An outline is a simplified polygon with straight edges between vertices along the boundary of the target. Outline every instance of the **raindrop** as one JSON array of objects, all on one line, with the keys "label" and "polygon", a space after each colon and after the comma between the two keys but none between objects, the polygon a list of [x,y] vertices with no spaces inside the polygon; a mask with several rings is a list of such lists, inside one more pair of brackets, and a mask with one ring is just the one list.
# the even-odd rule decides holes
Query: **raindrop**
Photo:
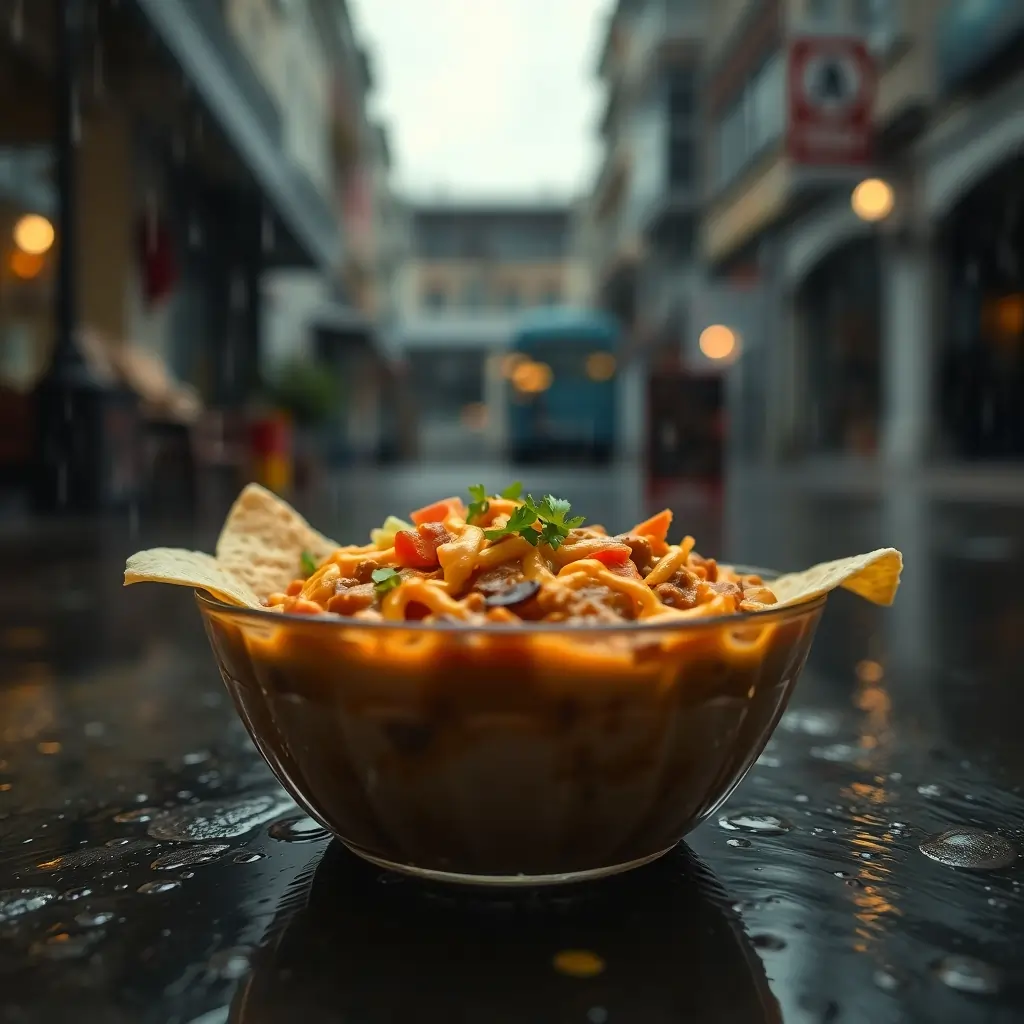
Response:
[{"label": "raindrop", "polygon": [[920,844],[919,849],[924,855],[937,862],[952,867],[980,870],[995,870],[1007,867],[1015,861],[1018,855],[1016,847],[1004,837],[973,828],[960,828],[947,831]]},{"label": "raindrop", "polygon": [[908,982],[906,976],[895,968],[887,965],[877,968],[872,976],[874,984],[883,991],[891,993],[896,992],[904,988]]},{"label": "raindrop", "polygon": [[853,762],[865,756],[867,752],[861,747],[843,743],[837,743],[824,746],[815,746],[810,749],[810,755],[815,759],[838,763]]},{"label": "raindrop", "polygon": [[763,835],[780,835],[789,832],[793,827],[790,823],[778,816],[754,812],[740,812],[735,814],[725,815],[719,818],[718,823],[721,828],[731,831],[741,831]]},{"label": "raindrop", "polygon": [[991,897],[987,899],[987,904],[997,909],[1006,909],[1009,905],[1008,901],[997,897]]},{"label": "raindrop", "polygon": [[89,887],[78,887],[67,891],[61,894],[61,899],[65,901],[73,902],[93,894]]},{"label": "raindrop", "polygon": [[839,719],[835,714],[825,711],[803,709],[786,712],[781,721],[782,727],[788,731],[802,733],[810,736],[825,737],[835,735],[839,730]]},{"label": "raindrop", "polygon": [[936,784],[924,784],[917,787],[917,792],[921,795],[927,797],[938,797],[944,795],[944,789],[940,786]]},{"label": "raindrop", "polygon": [[104,845],[108,847],[118,847],[130,844],[132,840],[126,837],[120,837],[118,838],[114,838],[106,841]]},{"label": "raindrop", "polygon": [[794,799],[798,803],[804,804],[809,802],[809,796],[805,794],[797,794]]},{"label": "raindrop", "polygon": [[155,880],[144,883],[138,887],[137,891],[141,894],[162,894],[180,888],[181,884],[178,880]]},{"label": "raindrop", "polygon": [[763,767],[776,768],[781,767],[782,763],[781,759],[773,755],[763,753],[758,758],[756,763]]},{"label": "raindrop", "polygon": [[751,936],[751,943],[755,949],[771,952],[781,951],[786,948],[786,942],[781,937],[766,933]]},{"label": "raindrop", "polygon": [[235,838],[243,835],[294,807],[293,801],[282,794],[267,794],[222,801],[208,801],[195,804],[189,807],[162,812],[151,821],[147,832],[152,838],[160,840],[197,841]]},{"label": "raindrop", "polygon": [[154,816],[160,813],[159,808],[153,807],[144,807],[136,809],[122,812],[114,816],[113,821],[119,823],[143,823],[151,821]]},{"label": "raindrop", "polygon": [[0,890],[0,922],[4,922],[41,909],[56,898],[58,894],[55,890],[42,888],[22,888],[16,889]]},{"label": "raindrop", "polygon": [[935,966],[935,972],[940,981],[954,990],[974,995],[990,995],[998,992],[1002,984],[1001,974],[997,969],[979,960],[965,955],[951,954],[941,959]]},{"label": "raindrop", "polygon": [[250,953],[248,949],[237,947],[219,951],[212,956],[208,963],[208,970],[215,976],[228,980],[238,980],[248,974],[250,967]]},{"label": "raindrop", "polygon": [[211,844],[200,846],[186,847],[159,856],[152,862],[151,867],[158,870],[170,870],[210,863],[220,858],[230,847],[226,844]]},{"label": "raindrop", "polygon": [[182,871],[179,878],[183,880],[187,880],[195,877],[195,872],[190,870]]},{"label": "raindrop", "polygon": [[100,927],[108,923],[114,919],[115,913],[108,911],[99,911],[91,912],[87,911],[76,915],[75,920],[78,925],[84,928]]},{"label": "raindrop", "polygon": [[211,759],[212,753],[207,750],[200,750],[187,753],[182,757],[182,763],[186,765],[195,765],[200,764]]},{"label": "raindrop", "polygon": [[254,851],[242,851],[235,854],[232,858],[232,862],[238,864],[249,864],[254,863],[265,858],[264,854]]},{"label": "raindrop", "polygon": [[833,871],[833,875],[838,878],[845,879],[851,877],[849,873],[845,871],[841,870]]},{"label": "raindrop", "polygon": [[749,848],[753,845],[749,840],[741,838],[731,838],[727,840],[727,846],[738,848]]},{"label": "raindrop", "polygon": [[307,816],[298,816],[273,823],[268,830],[270,837],[280,841],[295,842],[307,842],[320,841],[330,836],[329,832],[313,819]]}]

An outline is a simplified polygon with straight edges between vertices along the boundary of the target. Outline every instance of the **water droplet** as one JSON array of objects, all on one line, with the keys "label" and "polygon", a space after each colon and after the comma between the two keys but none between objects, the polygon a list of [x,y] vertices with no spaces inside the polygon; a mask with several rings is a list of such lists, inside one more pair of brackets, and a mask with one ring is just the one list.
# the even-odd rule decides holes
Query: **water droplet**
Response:
[{"label": "water droplet", "polygon": [[125,891],[129,887],[127,883],[117,883],[114,887],[114,891]]},{"label": "water droplet", "polygon": [[851,877],[849,873],[845,871],[841,870],[833,871],[833,875],[838,878],[845,879]]},{"label": "water droplet", "polygon": [[71,902],[79,900],[92,894],[92,890],[86,886],[68,890],[60,895],[62,900]]},{"label": "water droplet", "polygon": [[869,852],[861,852],[859,855],[861,859],[870,860],[873,855]]},{"label": "water droplet", "polygon": [[810,755],[814,758],[830,762],[840,763],[853,762],[866,756],[868,752],[864,748],[845,743],[837,743],[824,746],[815,746],[810,749]]},{"label": "water droplet", "polygon": [[114,919],[115,913],[108,911],[99,911],[91,912],[87,911],[76,915],[75,920],[78,925],[84,928],[100,927],[108,923]]},{"label": "water droplet", "polygon": [[987,901],[988,905],[998,909],[1005,909],[1009,906],[1009,902],[1007,900],[995,897],[990,897]]},{"label": "water droplet", "polygon": [[7,921],[41,909],[56,898],[58,894],[55,890],[42,888],[22,888],[14,889],[0,890],[0,922]]},{"label": "water droplet", "polygon": [[128,845],[131,841],[131,838],[121,837],[119,838],[114,838],[106,841],[104,845],[108,847],[116,847]]},{"label": "water droplet", "polygon": [[832,736],[839,732],[840,723],[838,717],[832,712],[807,709],[789,710],[780,721],[784,730],[820,737]]},{"label": "water droplet", "polygon": [[183,880],[187,880],[195,877],[195,871],[187,870],[180,873],[179,878]]},{"label": "water droplet", "polygon": [[753,845],[749,840],[741,838],[731,838],[726,841],[728,846],[736,848],[749,848]]},{"label": "water droplet", "polygon": [[143,807],[133,810],[122,812],[114,816],[113,821],[119,823],[145,823],[151,821],[154,816],[160,813],[160,809],[153,807]]},{"label": "water droplet", "polygon": [[720,817],[718,823],[721,828],[731,831],[741,831],[765,835],[780,835],[789,832],[793,826],[782,818],[774,815],[755,812],[740,812]]},{"label": "water droplet", "polygon": [[231,858],[233,863],[242,864],[249,864],[254,863],[265,858],[266,855],[255,851],[240,851]]},{"label": "water droplet", "polygon": [[215,976],[228,980],[238,980],[248,974],[250,967],[250,950],[241,947],[224,949],[212,955],[208,963],[208,970]]},{"label": "water droplet", "polygon": [[766,753],[762,753],[758,758],[756,763],[760,766],[764,767],[777,768],[782,766],[782,760],[776,756]]},{"label": "water droplet", "polygon": [[997,993],[1002,985],[1002,977],[997,969],[975,958],[963,955],[951,954],[941,959],[935,966],[935,972],[940,981],[954,990],[975,995],[989,995]]},{"label": "water droplet", "polygon": [[260,825],[272,820],[294,807],[294,802],[283,794],[266,794],[232,799],[201,802],[188,807],[162,812],[150,822],[147,831],[152,838],[160,840],[195,841],[235,838],[243,835]]},{"label": "water droplet", "polygon": [[175,880],[155,880],[144,883],[138,887],[137,892],[144,894],[160,894],[169,892],[180,887],[181,883]]},{"label": "water droplet", "polygon": [[848,878],[844,884],[850,887],[857,888],[864,888],[864,883],[860,879],[856,878]]},{"label": "water droplet", "polygon": [[330,833],[313,819],[307,816],[299,816],[282,820],[272,824],[268,830],[270,837],[280,841],[297,842],[308,842],[319,841],[330,837]]},{"label": "water droplet", "polygon": [[797,794],[794,799],[798,803],[804,804],[809,802],[809,796],[805,794]]},{"label": "water droplet", "polygon": [[766,933],[762,933],[751,936],[751,943],[755,949],[771,952],[780,951],[786,948],[786,942],[781,937]]},{"label": "water droplet", "polygon": [[901,971],[888,965],[877,968],[873,975],[874,984],[883,991],[892,993],[903,989],[907,983],[907,978]]},{"label": "water droplet", "polygon": [[941,797],[944,793],[944,789],[940,785],[934,784],[924,784],[918,786],[917,789],[918,794],[927,797]]},{"label": "water droplet", "polygon": [[37,864],[37,869],[45,872],[91,868],[95,868],[113,861],[133,860],[140,854],[152,848],[155,844],[145,840],[134,840],[126,839],[114,844],[106,844],[100,847],[91,847],[74,851]]},{"label": "water droplet", "polygon": [[209,863],[218,859],[231,848],[226,844],[210,844],[205,845],[185,847],[159,856],[152,862],[151,867],[158,870],[172,870]]},{"label": "water droplet", "polygon": [[952,867],[980,870],[995,870],[1007,867],[1017,859],[1018,851],[1010,841],[999,835],[972,828],[960,828],[947,831],[920,844],[919,849],[924,855],[937,862]]},{"label": "water droplet", "polygon": [[213,755],[209,750],[199,750],[187,753],[182,758],[182,763],[186,765],[195,765],[200,764],[211,759]]}]

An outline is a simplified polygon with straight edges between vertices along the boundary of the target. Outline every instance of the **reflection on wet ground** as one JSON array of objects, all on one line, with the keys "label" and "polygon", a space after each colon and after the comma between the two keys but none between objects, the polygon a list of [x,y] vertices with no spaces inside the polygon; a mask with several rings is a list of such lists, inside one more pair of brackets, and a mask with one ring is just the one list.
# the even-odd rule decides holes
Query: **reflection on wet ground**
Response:
[{"label": "reflection on wet ground", "polygon": [[[120,589],[122,557],[155,538],[99,528],[87,544],[52,550],[45,544],[5,551],[0,586],[0,961],[5,977],[4,1020],[146,1022],[344,1020],[658,1022],[672,1020],[826,1022],[1020,1020],[1024,822],[1019,673],[1024,609],[1016,595],[1024,529],[1015,509],[932,503],[905,493],[896,499],[761,498],[757,516],[724,528],[727,547],[744,561],[792,566],[888,542],[903,547],[909,565],[898,604],[886,613],[841,594],[832,600],[793,705],[753,770],[729,803],[672,855],[642,871],[585,889],[510,897],[470,897],[400,879],[363,865],[327,839],[274,784],[228,704],[188,594],[156,587]],[[384,478],[375,487],[337,486],[315,518],[337,536],[365,530],[388,512],[463,486],[471,469],[436,479]],[[550,485],[610,524],[629,523],[643,511],[622,477],[583,477]],[[209,542],[210,531],[180,527],[151,525],[157,540]],[[708,554],[720,552],[722,534],[697,527]]]}]

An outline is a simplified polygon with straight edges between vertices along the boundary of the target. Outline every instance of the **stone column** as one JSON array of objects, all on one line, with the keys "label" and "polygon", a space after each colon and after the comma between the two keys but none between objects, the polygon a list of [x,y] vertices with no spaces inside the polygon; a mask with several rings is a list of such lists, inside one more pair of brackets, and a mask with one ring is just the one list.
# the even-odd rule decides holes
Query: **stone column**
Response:
[{"label": "stone column", "polygon": [[914,233],[888,239],[882,250],[882,360],[883,396],[881,452],[886,464],[906,468],[919,465],[927,458],[933,442],[935,357],[938,349],[934,336],[938,322],[935,307],[937,297],[935,260],[926,235]]}]

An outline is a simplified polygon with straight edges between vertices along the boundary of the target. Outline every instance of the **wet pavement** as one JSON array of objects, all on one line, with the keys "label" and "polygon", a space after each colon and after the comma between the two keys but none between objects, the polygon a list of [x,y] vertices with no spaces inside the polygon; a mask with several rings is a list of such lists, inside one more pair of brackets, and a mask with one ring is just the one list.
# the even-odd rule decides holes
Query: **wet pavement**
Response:
[{"label": "wet pavement", "polygon": [[[738,478],[724,514],[696,498],[681,518],[704,552],[785,568],[890,543],[903,548],[908,566],[895,608],[880,611],[843,593],[832,598],[794,702],[758,763],[725,808],[674,853],[644,870],[583,889],[472,897],[390,876],[355,860],[302,815],[275,784],[227,702],[190,595],[172,588],[119,586],[124,555],[150,543],[211,543],[211,524],[118,520],[59,543],[51,532],[0,548],[0,960],[0,1022],[104,1022],[481,1021],[637,1024],[680,1020],[821,1022],[1010,1021],[1024,1019],[1024,861],[1024,750],[1021,746],[1024,519],[1015,505],[941,498],[909,486],[856,496],[784,491]],[[478,481],[501,486],[509,473],[457,467],[340,478],[310,506],[315,523],[339,539],[362,534],[386,515]],[[563,494],[592,519],[626,527],[646,510],[638,480],[628,472],[545,471],[525,478],[530,488]]]}]

